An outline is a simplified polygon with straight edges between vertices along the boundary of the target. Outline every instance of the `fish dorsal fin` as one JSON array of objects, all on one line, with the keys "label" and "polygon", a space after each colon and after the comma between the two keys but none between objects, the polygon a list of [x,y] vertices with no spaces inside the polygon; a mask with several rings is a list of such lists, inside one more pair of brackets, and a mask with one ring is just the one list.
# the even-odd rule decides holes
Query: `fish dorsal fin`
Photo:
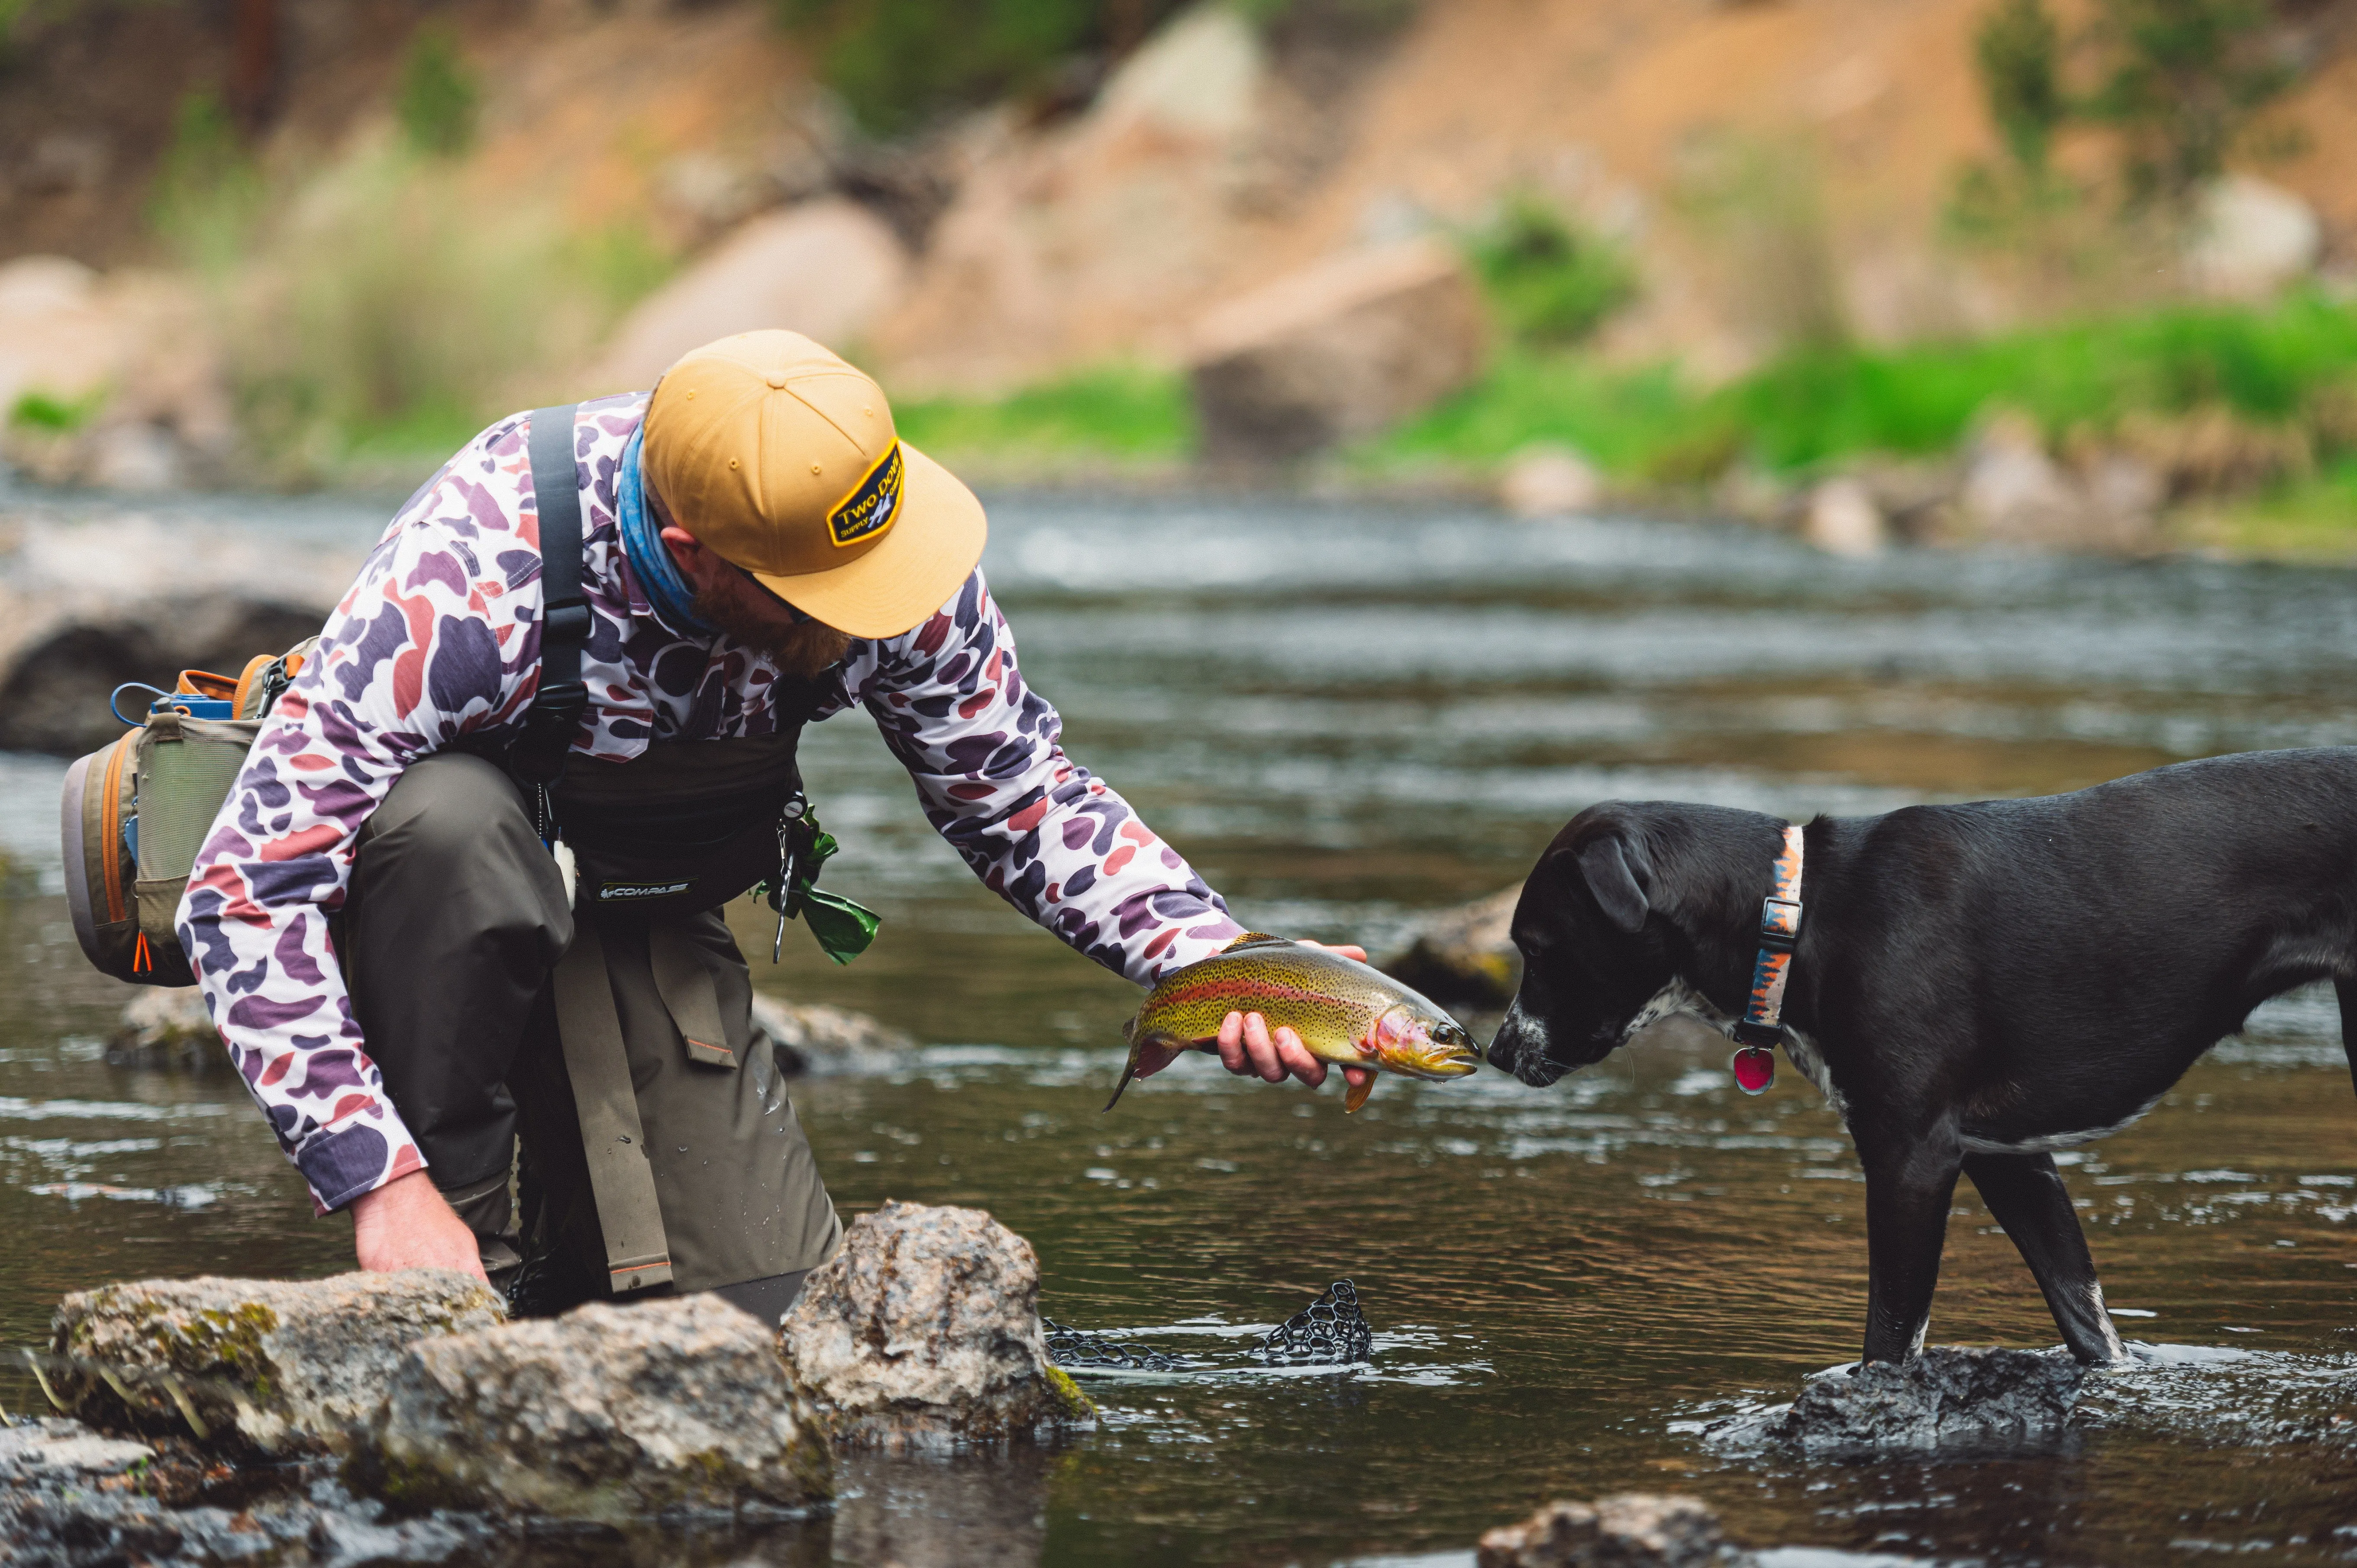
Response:
[{"label": "fish dorsal fin", "polygon": [[1233,940],[1221,950],[1224,953],[1231,953],[1248,948],[1269,945],[1296,946],[1291,940],[1258,932],[1247,932]]}]

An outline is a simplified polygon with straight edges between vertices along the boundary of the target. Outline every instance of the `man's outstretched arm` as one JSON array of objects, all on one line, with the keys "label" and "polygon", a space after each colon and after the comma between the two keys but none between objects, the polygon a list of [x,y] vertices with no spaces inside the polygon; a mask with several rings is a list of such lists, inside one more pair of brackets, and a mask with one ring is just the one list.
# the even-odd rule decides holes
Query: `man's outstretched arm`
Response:
[{"label": "man's outstretched arm", "polygon": [[[1011,632],[977,570],[951,602],[913,633],[856,649],[845,675],[849,694],[864,703],[914,782],[929,819],[987,886],[1076,950],[1141,985],[1222,950],[1243,932],[1219,896],[1113,789],[1064,754],[1056,710],[1023,680]],[[1328,1071],[1290,1030],[1270,1031],[1258,1015],[1236,1015],[1222,1031],[1221,1057],[1231,1071],[1319,1084]]]}]

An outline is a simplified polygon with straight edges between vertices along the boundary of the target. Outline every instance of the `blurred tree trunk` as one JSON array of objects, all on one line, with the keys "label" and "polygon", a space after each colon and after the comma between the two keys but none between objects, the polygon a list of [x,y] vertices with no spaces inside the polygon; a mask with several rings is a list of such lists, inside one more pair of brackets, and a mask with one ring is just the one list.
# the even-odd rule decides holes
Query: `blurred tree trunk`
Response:
[{"label": "blurred tree trunk", "polygon": [[231,108],[249,135],[264,127],[276,110],[279,86],[279,19],[277,0],[235,0],[228,97]]}]

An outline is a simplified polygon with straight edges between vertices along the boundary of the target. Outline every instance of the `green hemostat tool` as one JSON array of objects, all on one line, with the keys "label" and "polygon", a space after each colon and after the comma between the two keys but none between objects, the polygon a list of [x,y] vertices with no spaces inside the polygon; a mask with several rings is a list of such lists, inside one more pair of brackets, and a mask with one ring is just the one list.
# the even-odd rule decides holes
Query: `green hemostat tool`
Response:
[{"label": "green hemostat tool", "polygon": [[882,918],[853,900],[823,891],[814,885],[822,866],[841,848],[836,840],[822,829],[814,810],[806,809],[800,817],[781,819],[780,831],[780,867],[777,879],[758,884],[753,891],[780,914],[771,961],[780,960],[787,922],[799,917],[823,950],[836,964],[847,964],[873,943]]}]

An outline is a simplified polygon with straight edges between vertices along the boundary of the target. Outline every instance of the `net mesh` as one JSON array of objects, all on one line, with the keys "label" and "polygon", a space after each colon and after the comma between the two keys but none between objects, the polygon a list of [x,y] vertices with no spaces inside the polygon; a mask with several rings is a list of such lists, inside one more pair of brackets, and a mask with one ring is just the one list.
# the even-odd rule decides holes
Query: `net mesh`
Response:
[{"label": "net mesh", "polygon": [[[1344,1278],[1330,1284],[1312,1303],[1241,1353],[1245,1360],[1265,1366],[1340,1366],[1371,1360],[1372,1334],[1353,1283]],[[1087,1333],[1042,1318],[1050,1362],[1061,1368],[1082,1370],[1217,1371],[1216,1363],[1196,1357],[1167,1352],[1137,1340]]]},{"label": "net mesh", "polygon": [[1251,1352],[1254,1359],[1272,1365],[1299,1366],[1348,1364],[1371,1359],[1372,1333],[1351,1281],[1344,1279],[1334,1282],[1308,1306],[1275,1328]]},{"label": "net mesh", "polygon": [[1164,1352],[1141,1343],[1118,1340],[1070,1328],[1042,1317],[1049,1359],[1059,1367],[1089,1369],[1114,1369],[1170,1371],[1188,1369],[1196,1365],[1190,1359]]}]

